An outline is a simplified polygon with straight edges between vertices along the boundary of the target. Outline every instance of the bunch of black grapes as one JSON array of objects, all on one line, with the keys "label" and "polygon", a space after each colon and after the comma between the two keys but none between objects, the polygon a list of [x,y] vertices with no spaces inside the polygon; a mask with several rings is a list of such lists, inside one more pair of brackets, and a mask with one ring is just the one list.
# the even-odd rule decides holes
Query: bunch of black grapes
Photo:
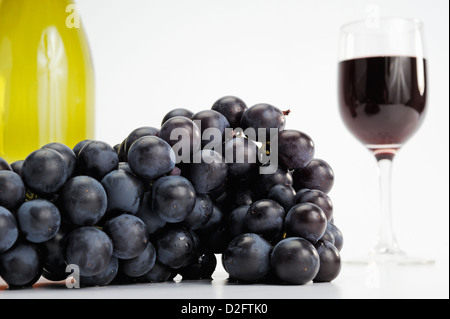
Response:
[{"label": "bunch of black grapes", "polygon": [[25,159],[10,164],[0,159],[0,277],[11,287],[31,286],[42,276],[51,281],[65,281],[71,273],[81,287],[114,284],[168,281],[181,274],[182,280],[211,279],[217,264],[216,254],[221,254],[221,261],[231,280],[248,283],[256,282],[298,284],[333,281],[341,270],[340,253],[343,243],[342,233],[334,224],[332,203],[328,194],[334,183],[334,172],[326,161],[314,157],[314,143],[308,135],[300,131],[286,128],[286,113],[265,102],[249,107],[238,97],[226,96],[216,101],[211,108],[196,113],[179,107],[167,113],[159,127],[140,127],[134,130],[120,143],[114,146],[99,140],[83,140],[72,149],[60,143],[48,144],[28,155]]}]

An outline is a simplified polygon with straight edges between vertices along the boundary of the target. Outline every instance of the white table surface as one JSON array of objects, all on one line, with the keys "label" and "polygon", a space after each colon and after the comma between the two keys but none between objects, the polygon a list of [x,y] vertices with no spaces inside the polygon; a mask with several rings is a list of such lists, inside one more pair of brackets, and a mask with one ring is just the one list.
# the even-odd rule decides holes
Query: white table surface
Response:
[{"label": "white table surface", "polygon": [[32,288],[19,290],[8,290],[4,282],[0,281],[0,299],[18,298],[31,299],[76,299],[117,298],[124,299],[128,298],[139,299],[308,299],[403,299],[449,299],[449,269],[448,256],[446,260],[438,260],[432,265],[398,266],[355,265],[344,263],[340,274],[332,283],[310,283],[300,286],[253,284],[245,285],[228,282],[226,273],[219,262],[212,281],[205,280],[197,281],[180,281],[178,276],[172,282],[125,285],[116,285],[76,289],[67,289],[64,282],[50,282],[44,279],[39,280]]}]

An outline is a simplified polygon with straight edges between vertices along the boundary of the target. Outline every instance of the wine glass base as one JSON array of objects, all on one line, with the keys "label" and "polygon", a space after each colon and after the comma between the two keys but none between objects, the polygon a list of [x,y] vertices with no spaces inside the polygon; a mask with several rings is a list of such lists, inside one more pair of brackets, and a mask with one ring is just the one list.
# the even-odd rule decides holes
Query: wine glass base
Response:
[{"label": "wine glass base", "polygon": [[364,256],[356,258],[343,259],[342,261],[347,264],[360,265],[378,264],[383,265],[432,265],[436,261],[430,258],[425,258],[414,256],[409,255],[404,252],[399,250],[391,251],[386,250],[384,251],[373,251]]}]

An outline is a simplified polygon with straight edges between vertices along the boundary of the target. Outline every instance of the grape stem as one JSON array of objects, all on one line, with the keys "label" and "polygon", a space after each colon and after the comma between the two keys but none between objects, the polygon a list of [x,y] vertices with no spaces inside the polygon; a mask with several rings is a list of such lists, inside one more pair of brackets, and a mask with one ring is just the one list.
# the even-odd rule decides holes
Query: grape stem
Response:
[{"label": "grape stem", "polygon": [[281,112],[286,116],[288,116],[291,112],[291,111],[289,108],[288,110],[284,111]]}]

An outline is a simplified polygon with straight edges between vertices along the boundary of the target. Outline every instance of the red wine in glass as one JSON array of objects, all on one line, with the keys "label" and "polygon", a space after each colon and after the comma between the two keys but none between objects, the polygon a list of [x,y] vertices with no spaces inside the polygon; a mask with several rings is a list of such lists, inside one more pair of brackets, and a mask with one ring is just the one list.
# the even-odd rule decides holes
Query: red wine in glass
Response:
[{"label": "red wine in glass", "polygon": [[424,118],[426,101],[426,61],[417,57],[401,56],[374,56],[347,60],[339,62],[339,103],[342,118],[349,130],[378,157],[388,157],[392,159],[395,153],[418,129]]},{"label": "red wine in glass", "polygon": [[378,163],[380,183],[380,212],[378,220],[378,237],[373,249],[368,255],[356,262],[370,263],[421,264],[433,262],[430,260],[409,256],[400,249],[393,231],[391,205],[391,176],[393,160],[397,152],[419,128],[426,112],[426,64],[423,47],[423,23],[417,19],[397,18],[380,18],[375,20],[361,20],[344,25],[340,30],[340,51],[338,67],[338,98],[340,114],[344,123],[352,134],[373,153]]}]

